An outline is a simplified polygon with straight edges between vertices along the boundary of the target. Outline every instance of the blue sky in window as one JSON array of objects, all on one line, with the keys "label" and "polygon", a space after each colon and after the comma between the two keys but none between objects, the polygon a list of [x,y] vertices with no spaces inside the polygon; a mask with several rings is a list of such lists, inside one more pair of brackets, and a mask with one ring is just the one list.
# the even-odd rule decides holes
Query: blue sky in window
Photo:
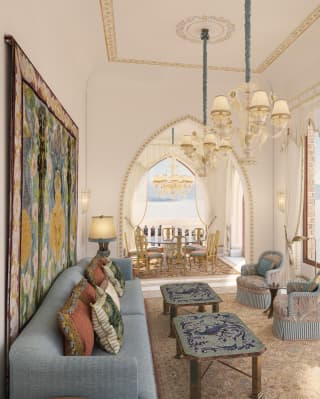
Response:
[{"label": "blue sky in window", "polygon": [[[171,198],[170,196],[160,196],[157,190],[156,190],[152,181],[156,175],[169,175],[170,173],[171,162],[171,158],[166,158],[158,163],[152,168],[149,170],[148,177],[148,201],[158,201],[175,202],[185,200],[193,200],[195,197],[195,184],[193,183],[192,187],[189,193],[184,197]],[[182,175],[193,176],[192,172],[180,162],[176,159],[175,168],[175,174]]]}]

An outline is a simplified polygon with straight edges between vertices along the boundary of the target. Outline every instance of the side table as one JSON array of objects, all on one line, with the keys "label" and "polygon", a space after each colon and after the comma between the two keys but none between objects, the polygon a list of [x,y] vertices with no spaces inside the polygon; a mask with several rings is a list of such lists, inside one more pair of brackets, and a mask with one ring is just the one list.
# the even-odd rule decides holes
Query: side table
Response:
[{"label": "side table", "polygon": [[276,284],[274,283],[270,285],[269,284],[268,288],[270,292],[271,296],[271,302],[269,307],[263,311],[263,313],[267,313],[268,318],[271,318],[273,315],[273,306],[274,300],[277,294],[279,289],[284,289],[284,288],[279,286],[279,284]]}]

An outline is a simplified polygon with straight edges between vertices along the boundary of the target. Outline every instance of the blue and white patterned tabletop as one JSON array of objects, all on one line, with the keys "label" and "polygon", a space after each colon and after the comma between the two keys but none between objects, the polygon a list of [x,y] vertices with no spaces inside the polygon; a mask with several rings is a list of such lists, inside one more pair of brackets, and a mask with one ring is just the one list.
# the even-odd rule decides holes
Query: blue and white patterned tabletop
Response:
[{"label": "blue and white patterned tabletop", "polygon": [[267,348],[235,314],[229,313],[197,313],[195,314],[178,316],[173,319],[174,324],[181,343],[184,354],[199,358],[209,358],[229,356],[250,355],[261,353]]},{"label": "blue and white patterned tabletop", "polygon": [[165,302],[172,305],[190,305],[195,304],[218,303],[223,301],[216,293],[207,283],[195,282],[188,283],[181,283],[160,285],[160,289],[164,298]]}]

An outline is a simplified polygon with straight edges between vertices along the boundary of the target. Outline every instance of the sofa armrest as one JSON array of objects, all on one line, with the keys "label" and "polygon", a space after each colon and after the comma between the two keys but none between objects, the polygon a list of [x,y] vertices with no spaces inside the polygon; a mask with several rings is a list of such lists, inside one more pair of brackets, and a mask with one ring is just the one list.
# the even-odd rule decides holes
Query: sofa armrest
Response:
[{"label": "sofa armrest", "polygon": [[256,275],[257,273],[257,268],[258,264],[246,264],[241,267],[241,275]]},{"label": "sofa armrest", "polygon": [[131,399],[138,398],[138,378],[137,363],[136,359],[132,357],[124,358],[117,358],[113,355],[101,356],[59,356],[55,357],[36,354],[32,353],[28,354],[24,352],[23,354],[16,353],[10,357],[10,398],[15,399],[29,398],[36,399],[50,398],[60,396],[78,396],[90,399]]},{"label": "sofa armrest", "polygon": [[132,264],[132,260],[129,258],[111,258],[111,259],[120,269],[124,276],[124,279],[127,280],[132,280],[133,278]]}]

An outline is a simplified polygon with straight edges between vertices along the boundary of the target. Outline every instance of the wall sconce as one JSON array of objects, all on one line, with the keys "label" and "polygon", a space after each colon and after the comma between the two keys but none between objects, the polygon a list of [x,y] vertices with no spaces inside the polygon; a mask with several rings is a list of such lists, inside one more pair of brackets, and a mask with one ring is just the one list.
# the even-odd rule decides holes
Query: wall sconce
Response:
[{"label": "wall sconce", "polygon": [[286,194],[283,192],[278,192],[277,195],[277,199],[278,207],[279,211],[283,213],[285,212],[286,204]]},{"label": "wall sconce", "polygon": [[89,206],[90,194],[90,190],[86,189],[83,189],[81,192],[80,200],[81,202],[81,207],[82,213],[87,213]]}]

